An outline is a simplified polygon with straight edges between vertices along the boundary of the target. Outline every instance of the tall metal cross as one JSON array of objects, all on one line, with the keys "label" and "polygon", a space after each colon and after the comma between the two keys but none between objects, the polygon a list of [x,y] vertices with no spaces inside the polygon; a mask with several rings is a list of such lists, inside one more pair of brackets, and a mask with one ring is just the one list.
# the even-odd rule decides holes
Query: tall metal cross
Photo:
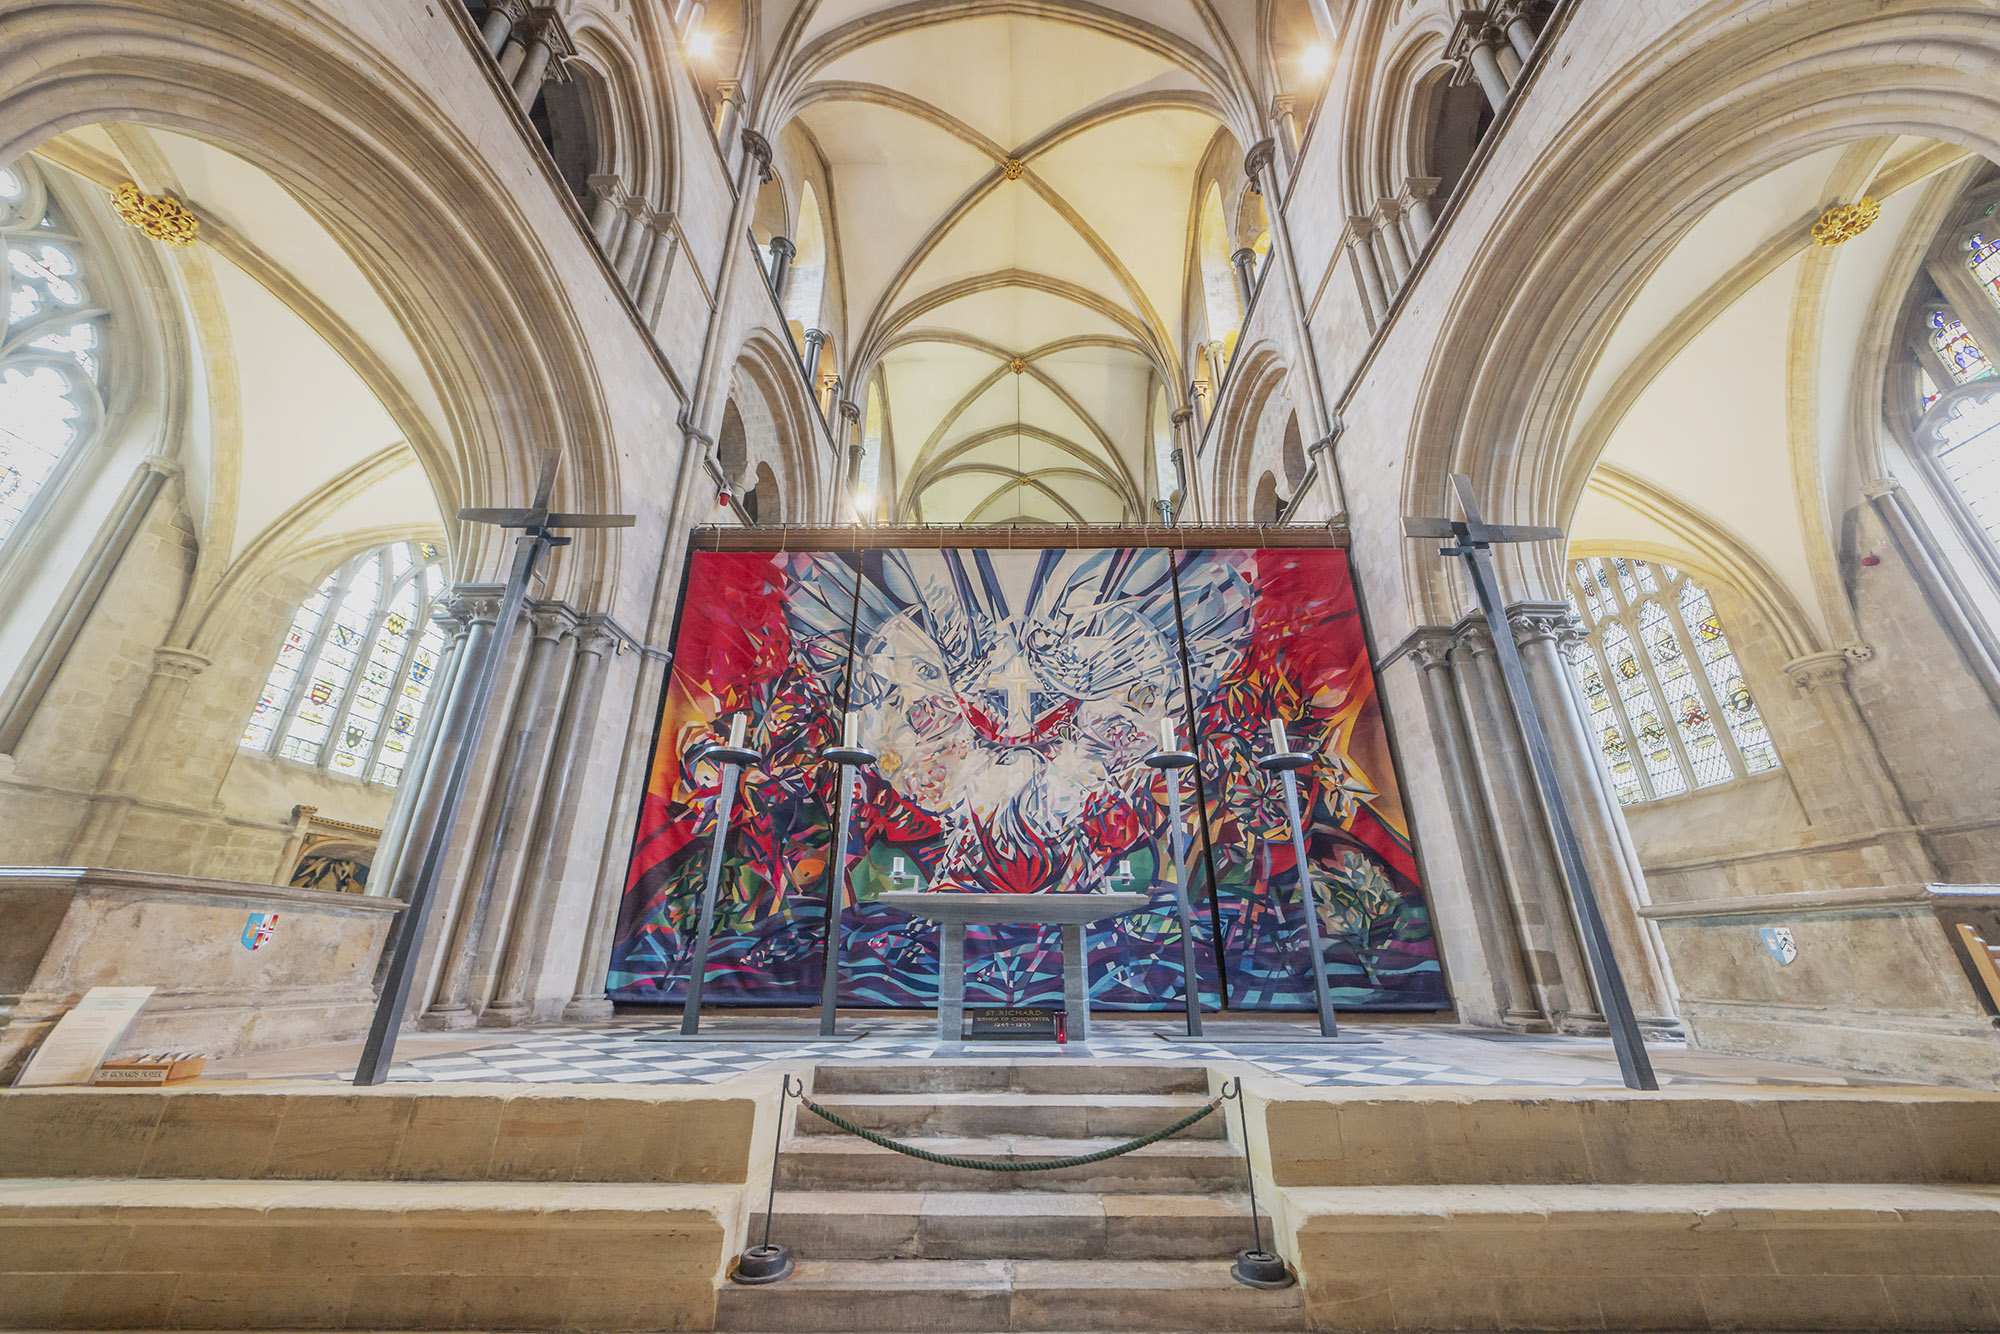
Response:
[{"label": "tall metal cross", "polygon": [[1658,1086],[1606,928],[1544,730],[1508,624],[1491,558],[1491,544],[1562,539],[1563,531],[1552,527],[1488,524],[1481,518],[1469,477],[1452,474],[1464,520],[1406,517],[1403,524],[1407,537],[1445,539],[1451,542],[1439,554],[1462,559],[1486,618],[1501,666],[1508,694],[1526,740],[1531,765],[1552,830],[1571,902],[1581,925],[1586,956],[1610,1030],[1612,1042],[1626,1087],[1656,1091]]},{"label": "tall metal cross", "polygon": [[548,510],[561,455],[551,451],[544,458],[532,504],[524,508],[460,508],[458,519],[522,530],[492,635],[480,660],[467,664],[468,691],[453,690],[451,698],[439,703],[450,710],[441,720],[437,744],[428,772],[445,774],[436,816],[423,847],[419,872],[397,931],[389,967],[353,1083],[372,1086],[386,1081],[431,909],[501,664],[540,557],[549,548],[568,544],[572,539],[554,534],[555,529],[631,527],[637,520],[631,515],[561,513]]}]

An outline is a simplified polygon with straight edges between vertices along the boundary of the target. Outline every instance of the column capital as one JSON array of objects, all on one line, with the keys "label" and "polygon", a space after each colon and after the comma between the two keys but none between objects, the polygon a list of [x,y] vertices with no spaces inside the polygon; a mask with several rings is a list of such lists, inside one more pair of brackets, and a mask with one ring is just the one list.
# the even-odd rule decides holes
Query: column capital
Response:
[{"label": "column capital", "polygon": [[1902,483],[1892,478],[1874,479],[1862,484],[1861,494],[1870,501],[1893,495],[1903,490]]},{"label": "column capital", "polygon": [[601,656],[608,652],[613,656],[621,655],[626,645],[633,641],[606,613],[591,613],[580,616],[575,632],[575,642],[578,653]]},{"label": "column capital", "polygon": [[1421,670],[1437,670],[1449,667],[1449,655],[1457,642],[1457,635],[1450,627],[1434,626],[1421,626],[1412,631],[1392,657],[1399,655],[1406,656]]},{"label": "column capital", "polygon": [[1183,407],[1172,412],[1170,416],[1170,423],[1177,428],[1186,424],[1193,415],[1193,407]]},{"label": "column capital", "polygon": [[621,178],[614,174],[592,174],[587,177],[587,187],[592,196],[601,201],[607,201],[617,206],[622,206],[628,196],[627,190]]},{"label": "column capital", "polygon": [[1351,248],[1365,243],[1376,232],[1376,224],[1371,217],[1364,215],[1350,215],[1347,220],[1342,243]]},{"label": "column capital", "polygon": [[1475,8],[1467,10],[1461,14],[1446,47],[1444,60],[1456,62],[1468,57],[1474,47],[1495,47],[1504,39],[1504,35],[1489,15],[1483,10]]},{"label": "column capital", "polygon": [[744,150],[758,161],[760,171],[768,174],[773,154],[772,146],[766,137],[756,130],[747,128],[742,131],[741,140]]},{"label": "column capital", "polygon": [[1537,642],[1548,641],[1563,649],[1583,638],[1584,628],[1571,612],[1566,603],[1550,602],[1525,602],[1510,605],[1507,609],[1508,622],[1517,646],[1527,647]]},{"label": "column capital", "polygon": [[532,629],[533,638],[540,640],[557,640],[574,629],[580,620],[579,614],[565,602],[558,601],[538,602],[529,603],[526,613]]},{"label": "column capital", "polygon": [[1810,695],[1827,686],[1844,686],[1851,668],[1855,663],[1868,661],[1874,657],[1874,649],[1864,644],[1855,644],[1806,655],[1786,663],[1783,669],[1802,694]]},{"label": "column capital", "polygon": [[824,395],[834,390],[840,384],[840,378],[837,372],[827,372],[820,375],[817,388],[820,394]]},{"label": "column capital", "polygon": [[484,22],[503,17],[509,21],[510,32],[529,16],[531,9],[530,0],[490,0]]},{"label": "column capital", "polygon": [[849,422],[858,422],[862,415],[860,406],[850,399],[842,398],[838,405],[838,413],[845,420]]},{"label": "column capital", "polygon": [[522,34],[527,41],[540,41],[548,47],[552,56],[559,60],[574,55],[576,49],[559,9],[553,6],[536,6],[528,10],[526,17],[520,21]]},{"label": "column capital", "polygon": [[1384,230],[1393,227],[1404,211],[1404,206],[1396,197],[1386,196],[1377,202],[1373,217],[1376,227]]},{"label": "column capital", "polygon": [[1299,100],[1296,94],[1290,93],[1279,93],[1272,98],[1271,113],[1274,117],[1282,119],[1293,114]]},{"label": "column capital", "polygon": [[1258,184],[1259,174],[1273,163],[1276,148],[1274,139],[1267,137],[1254,144],[1247,150],[1244,160],[1244,172],[1253,184]]},{"label": "column capital", "polygon": [[192,650],[164,646],[154,649],[153,673],[158,676],[173,677],[190,681],[212,663],[210,657]]},{"label": "column capital", "polygon": [[1432,177],[1409,177],[1403,183],[1402,188],[1397,198],[1399,205],[1406,210],[1412,205],[1418,202],[1426,202],[1433,199],[1441,182],[1440,178]]},{"label": "column capital", "polygon": [[828,335],[825,331],[818,328],[808,328],[803,331],[803,339],[808,345],[823,346],[828,340]]},{"label": "column capital", "polygon": [[505,586],[501,584],[463,583],[452,588],[444,600],[454,616],[470,625],[482,622],[490,624],[496,621],[500,604],[505,594]]},{"label": "column capital", "polygon": [[1230,257],[1232,264],[1241,265],[1254,262],[1256,258],[1255,250],[1247,246],[1238,249],[1232,253]]},{"label": "column capital", "polygon": [[792,259],[796,254],[796,245],[788,238],[781,235],[774,235],[767,246],[773,254]]}]

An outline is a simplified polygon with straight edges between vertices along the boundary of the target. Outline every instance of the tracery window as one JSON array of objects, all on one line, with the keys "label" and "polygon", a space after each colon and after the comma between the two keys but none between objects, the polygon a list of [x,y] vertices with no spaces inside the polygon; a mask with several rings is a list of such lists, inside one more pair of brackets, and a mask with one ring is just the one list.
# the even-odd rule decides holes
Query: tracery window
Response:
[{"label": "tracery window", "polygon": [[1641,560],[1612,558],[1574,561],[1569,582],[1570,605],[1589,631],[1571,664],[1584,697],[1586,711],[1621,805],[1672,796],[1780,767],[1776,751],[1707,592],[1682,570]]},{"label": "tracery window", "polygon": [[2000,547],[2000,383],[1990,390],[1971,391],[1955,396],[1926,427],[1936,463],[1988,540]]},{"label": "tracery window", "polygon": [[396,543],[361,555],[334,572],[300,606],[241,739],[241,747],[387,787],[399,783],[444,649],[444,635],[431,619],[433,605],[446,586],[440,549],[429,543]]},{"label": "tracery window", "polygon": [[1945,310],[1936,310],[1929,315],[1931,347],[1954,383],[1963,384],[1992,374],[1992,366],[1964,323]]},{"label": "tracery window", "polygon": [[91,290],[83,245],[52,198],[45,177],[29,158],[0,167],[0,303],[5,312],[4,332],[0,334],[0,545],[5,543],[66,458],[95,435],[103,419],[104,386],[103,327],[108,315]]},{"label": "tracery window", "polygon": [[2000,240],[1989,239],[1984,230],[1976,230],[1968,236],[1965,244],[1969,254],[1968,263],[1976,279],[1996,303],[2000,306]]}]

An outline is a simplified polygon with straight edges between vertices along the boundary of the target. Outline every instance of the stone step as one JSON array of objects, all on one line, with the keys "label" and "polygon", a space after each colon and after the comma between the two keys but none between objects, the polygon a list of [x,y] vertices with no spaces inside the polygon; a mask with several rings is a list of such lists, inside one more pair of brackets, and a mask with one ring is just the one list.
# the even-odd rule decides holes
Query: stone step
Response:
[{"label": "stone step", "polygon": [[814,1076],[815,1093],[872,1094],[977,1093],[1209,1095],[1209,1076],[1202,1064],[1058,1060],[993,1062],[970,1060],[945,1062],[852,1063],[833,1060],[819,1065]]},{"label": "stone step", "polygon": [[603,1183],[195,1181],[66,1178],[0,1180],[0,1323],[11,1329],[602,1329],[708,1328],[718,1277],[741,1237],[742,1188]]},{"label": "stone step", "polygon": [[[780,1192],[775,1203],[771,1235],[798,1255],[818,1260],[969,1259],[1122,1259],[1143,1260],[1228,1259],[1251,1243],[1247,1197],[1239,1195],[1102,1194],[1019,1190],[939,1192]],[[750,1236],[761,1238],[765,1212],[760,1207],[751,1218]]]},{"label": "stone step", "polygon": [[[914,1136],[970,1137],[1003,1136],[1028,1131],[1046,1137],[1132,1139],[1157,1131],[1200,1109],[1209,1099],[1193,1094],[1030,1094],[1015,1092],[983,1093],[855,1094],[815,1095],[815,1101],[858,1125],[899,1138]],[[1225,1106],[1174,1136],[1191,1140],[1225,1138]],[[801,1136],[849,1134],[804,1108],[796,1123]]]},{"label": "stone step", "polygon": [[1089,1260],[965,1261],[806,1261],[784,1282],[757,1288],[727,1284],[717,1303],[717,1331],[806,1330],[834,1334],[856,1331],[974,1332],[1095,1330],[1179,1334],[1196,1331],[1299,1331],[1309,1329],[1300,1289],[1256,1290],[1234,1283],[1225,1261],[1108,1262]]},{"label": "stone step", "polygon": [[[929,1163],[847,1136],[794,1136],[780,1154],[778,1176],[781,1190],[951,1191],[1101,1192],[1135,1194],[1208,1194],[1243,1189],[1245,1181],[1243,1155],[1228,1140],[1170,1139],[1095,1164],[1026,1173],[996,1173]],[[1092,1153],[1122,1142],[1111,1139],[1070,1140],[1023,1136],[973,1139],[912,1136],[904,1142],[938,1153],[1001,1160],[1066,1158]]]},{"label": "stone step", "polygon": [[1281,1192],[1281,1247],[1308,1275],[1311,1312],[1319,1328],[1402,1332],[1475,1330],[1997,1330],[2000,1319],[2000,1192],[1990,1187],[1813,1184],[1295,1188]]}]

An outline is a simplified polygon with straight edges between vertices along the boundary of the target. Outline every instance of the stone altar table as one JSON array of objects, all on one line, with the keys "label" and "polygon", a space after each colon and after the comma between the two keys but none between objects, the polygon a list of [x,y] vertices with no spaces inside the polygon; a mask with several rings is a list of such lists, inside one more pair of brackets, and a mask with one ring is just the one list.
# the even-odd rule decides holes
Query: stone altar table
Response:
[{"label": "stone altar table", "polygon": [[1089,1041],[1089,992],[1083,927],[1089,923],[1145,908],[1151,902],[1148,895],[1132,893],[1030,893],[1026,894],[904,891],[880,894],[878,902],[941,923],[939,973],[939,1034],[941,1043],[954,1046],[962,1042],[965,980],[964,945],[967,925],[1061,925],[1064,990],[1069,1038],[1080,1043]]}]

